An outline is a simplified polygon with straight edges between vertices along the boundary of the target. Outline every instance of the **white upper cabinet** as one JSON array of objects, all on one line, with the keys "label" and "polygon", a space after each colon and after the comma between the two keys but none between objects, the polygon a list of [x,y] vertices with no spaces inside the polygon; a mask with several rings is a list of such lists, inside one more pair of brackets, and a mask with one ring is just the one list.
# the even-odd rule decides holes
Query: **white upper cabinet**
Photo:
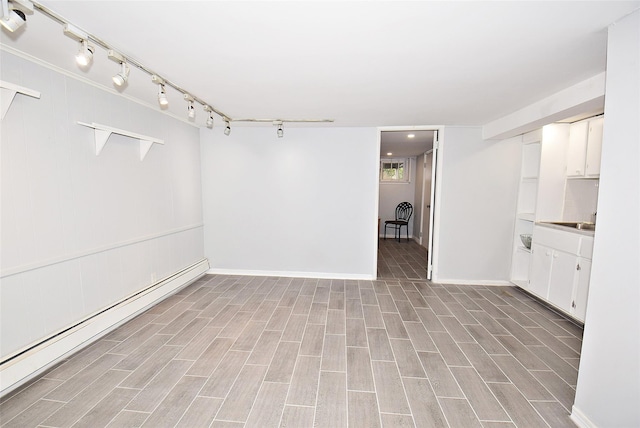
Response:
[{"label": "white upper cabinet", "polygon": [[570,128],[567,167],[567,176],[584,176],[585,169],[587,145],[588,129],[588,121],[580,121],[572,124]]},{"label": "white upper cabinet", "polygon": [[601,155],[603,131],[604,118],[600,117],[589,121],[589,130],[586,157],[585,176],[594,177],[599,176],[600,172]]},{"label": "white upper cabinet", "polygon": [[571,124],[570,130],[567,165],[566,172],[567,177],[598,177],[600,172],[600,161],[604,118],[602,116],[593,119],[581,121]]}]

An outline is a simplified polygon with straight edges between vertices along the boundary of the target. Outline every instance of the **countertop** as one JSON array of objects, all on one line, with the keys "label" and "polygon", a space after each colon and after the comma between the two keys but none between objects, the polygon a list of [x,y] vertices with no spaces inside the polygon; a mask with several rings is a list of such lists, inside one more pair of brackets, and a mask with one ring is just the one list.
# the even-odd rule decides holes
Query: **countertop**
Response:
[{"label": "countertop", "polygon": [[593,237],[595,233],[595,230],[579,229],[572,227],[554,224],[547,222],[536,222],[535,225],[554,229],[574,233],[582,235]]}]

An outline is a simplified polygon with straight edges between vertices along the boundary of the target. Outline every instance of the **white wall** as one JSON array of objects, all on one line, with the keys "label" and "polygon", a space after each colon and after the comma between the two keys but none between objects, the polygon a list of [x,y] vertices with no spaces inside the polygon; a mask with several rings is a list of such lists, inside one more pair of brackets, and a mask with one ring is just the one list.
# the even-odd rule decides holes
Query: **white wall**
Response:
[{"label": "white wall", "polygon": [[[2,123],[1,148],[1,268],[0,349],[3,358],[157,281],[203,259],[199,132],[197,128],[115,94],[0,50],[2,80],[40,91],[40,100],[18,94]],[[138,140],[113,135],[100,155],[96,157],[93,130],[77,125],[75,121],[96,122],[164,139],[165,146],[153,145],[144,162],[140,161]]]},{"label": "white wall", "polygon": [[378,142],[377,130],[373,128],[285,128],[284,138],[277,138],[274,127],[234,127],[230,136],[223,136],[221,128],[201,129],[203,190],[205,231],[205,253],[214,272],[354,278],[375,278],[377,210]]},{"label": "white wall", "polygon": [[640,175],[638,167],[640,163],[640,40],[640,10],[610,26],[608,43],[605,115],[597,221],[589,296],[575,401],[572,418],[582,426],[613,427],[640,427],[640,225]]},{"label": "white wall", "polygon": [[[416,203],[414,204],[416,184],[416,158],[409,158],[410,167],[409,182],[403,183],[399,183],[379,182],[379,201],[378,214],[380,218],[380,236],[384,236],[384,220],[395,219],[395,210],[398,204],[405,201],[411,203],[414,208],[414,212],[410,220],[408,229],[410,238],[413,236]],[[390,226],[387,230],[388,238],[392,238],[395,232]],[[402,232],[402,236],[405,236],[406,230],[403,226]]]},{"label": "white wall", "polygon": [[505,141],[483,141],[480,127],[444,127],[439,154],[440,159],[436,195],[435,216],[440,228],[435,233],[437,251],[434,252],[434,280],[442,282],[467,283],[501,283],[508,280],[509,274],[520,161],[520,146],[516,143]]}]

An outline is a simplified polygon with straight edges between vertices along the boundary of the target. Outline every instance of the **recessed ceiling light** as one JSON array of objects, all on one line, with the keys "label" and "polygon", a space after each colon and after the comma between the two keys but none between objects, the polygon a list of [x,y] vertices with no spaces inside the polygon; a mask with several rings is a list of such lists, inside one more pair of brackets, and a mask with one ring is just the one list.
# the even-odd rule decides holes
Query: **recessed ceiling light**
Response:
[{"label": "recessed ceiling light", "polygon": [[415,137],[415,134],[409,134],[408,133],[407,138],[411,138],[410,139]]},{"label": "recessed ceiling light", "polygon": [[387,156],[391,156],[394,154],[392,152],[388,152],[387,155]]}]

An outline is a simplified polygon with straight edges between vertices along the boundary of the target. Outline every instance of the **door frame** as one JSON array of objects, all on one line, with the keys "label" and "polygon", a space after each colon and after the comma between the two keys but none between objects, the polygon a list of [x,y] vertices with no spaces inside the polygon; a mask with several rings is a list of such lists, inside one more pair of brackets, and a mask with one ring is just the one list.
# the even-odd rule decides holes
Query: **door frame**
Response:
[{"label": "door frame", "polygon": [[[440,189],[440,181],[442,170],[442,147],[444,139],[444,125],[420,125],[416,126],[384,126],[376,128],[378,132],[377,166],[379,172],[380,157],[381,137],[382,131],[435,131],[434,145],[433,150],[432,189],[430,217],[430,230],[428,247],[427,274],[427,279],[431,279],[437,268],[439,245],[439,227]],[[379,197],[380,187],[379,174],[377,174],[376,211],[376,216],[375,221],[378,222],[379,204]],[[377,279],[377,261],[378,255],[376,250],[375,255],[376,277]]]}]

